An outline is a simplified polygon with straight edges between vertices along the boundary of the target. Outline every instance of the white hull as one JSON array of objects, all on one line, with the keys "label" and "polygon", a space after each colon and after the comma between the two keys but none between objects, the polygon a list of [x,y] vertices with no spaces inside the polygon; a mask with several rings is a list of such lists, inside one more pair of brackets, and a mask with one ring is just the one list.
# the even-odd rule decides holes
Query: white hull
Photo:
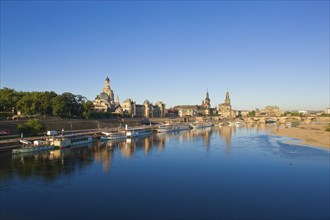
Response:
[{"label": "white hull", "polygon": [[164,125],[160,126],[157,130],[157,132],[162,133],[171,132],[175,132],[179,131],[186,130],[190,129],[189,125]]},{"label": "white hull", "polygon": [[114,133],[101,132],[106,135],[104,136],[103,136],[99,139],[104,140],[110,140],[125,139],[126,137],[126,133],[124,132],[118,133],[120,132]]},{"label": "white hull", "polygon": [[72,143],[71,142],[71,146],[76,145],[84,144],[88,143],[92,143],[93,142],[93,138],[91,137],[89,137],[89,138],[85,140],[79,141]]},{"label": "white hull", "polygon": [[12,152],[13,154],[26,153],[40,151],[46,150],[50,150],[54,149],[54,146],[33,146],[29,147],[26,147],[17,149],[13,149]]},{"label": "white hull", "polygon": [[211,123],[194,123],[190,126],[194,129],[197,129],[202,128],[211,127],[214,125]]},{"label": "white hull", "polygon": [[152,134],[152,131],[129,131],[126,133],[126,137],[131,138],[133,137],[144,136]]}]

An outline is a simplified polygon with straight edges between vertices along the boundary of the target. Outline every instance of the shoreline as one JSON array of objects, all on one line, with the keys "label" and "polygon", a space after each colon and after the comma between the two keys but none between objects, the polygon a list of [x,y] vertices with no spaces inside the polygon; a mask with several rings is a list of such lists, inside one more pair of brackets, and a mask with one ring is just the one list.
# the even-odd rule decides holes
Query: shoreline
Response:
[{"label": "shoreline", "polygon": [[303,124],[296,127],[285,128],[285,127],[281,128],[277,128],[272,131],[272,134],[279,136],[293,138],[301,140],[301,142],[297,144],[297,143],[294,144],[299,145],[309,145],[322,148],[325,149],[330,149],[330,132],[326,131],[328,124]]}]

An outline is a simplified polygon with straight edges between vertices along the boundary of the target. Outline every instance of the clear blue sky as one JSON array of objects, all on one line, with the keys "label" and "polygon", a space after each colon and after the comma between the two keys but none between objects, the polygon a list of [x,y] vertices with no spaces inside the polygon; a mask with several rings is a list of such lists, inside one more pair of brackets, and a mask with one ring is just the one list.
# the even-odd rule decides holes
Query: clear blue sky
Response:
[{"label": "clear blue sky", "polygon": [[69,92],[82,95],[91,100],[102,91],[105,77],[109,76],[114,93],[120,97],[120,102],[129,97],[141,104],[146,98],[152,102],[164,101],[169,107],[180,104],[200,104],[208,89],[213,107],[224,101],[227,87],[231,95],[233,109],[247,109],[262,108],[268,105],[277,105],[282,109],[323,109],[329,106],[329,1],[198,1],[119,2],[99,1],[44,1],[1,1],[1,86],[24,91],[54,91],[58,93]]}]

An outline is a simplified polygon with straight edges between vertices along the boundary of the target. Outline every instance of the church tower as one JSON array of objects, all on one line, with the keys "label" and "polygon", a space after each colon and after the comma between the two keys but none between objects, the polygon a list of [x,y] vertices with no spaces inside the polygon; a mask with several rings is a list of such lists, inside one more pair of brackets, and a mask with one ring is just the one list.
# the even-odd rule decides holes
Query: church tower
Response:
[{"label": "church tower", "polygon": [[204,103],[205,108],[210,108],[211,107],[210,102],[209,94],[207,90],[206,97]]},{"label": "church tower", "polygon": [[118,106],[120,105],[119,96],[117,95],[115,103],[117,107]]},{"label": "church tower", "polygon": [[225,103],[225,104],[230,106],[231,105],[230,102],[229,92],[227,88],[226,96]]},{"label": "church tower", "polygon": [[111,91],[110,83],[110,79],[107,77],[105,80],[105,85],[102,91],[108,95],[109,97],[109,101],[113,106],[114,102],[114,95],[112,89]]},{"label": "church tower", "polygon": [[207,89],[206,97],[204,101],[205,113],[205,115],[210,115],[211,113],[210,109],[211,107],[209,95],[209,94]]},{"label": "church tower", "polygon": [[231,107],[231,102],[228,89],[227,90],[226,95],[225,102],[221,104],[219,104],[218,108],[218,112],[220,115],[221,116],[225,118],[232,118],[234,117],[234,113]]}]

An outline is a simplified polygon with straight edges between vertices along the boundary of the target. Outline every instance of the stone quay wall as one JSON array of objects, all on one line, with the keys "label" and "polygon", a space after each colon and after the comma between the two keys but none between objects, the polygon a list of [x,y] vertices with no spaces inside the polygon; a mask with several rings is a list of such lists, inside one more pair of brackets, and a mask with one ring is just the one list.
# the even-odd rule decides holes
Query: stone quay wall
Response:
[{"label": "stone quay wall", "polygon": [[[41,123],[46,127],[46,130],[53,130],[60,131],[64,128],[64,131],[77,130],[92,129],[105,128],[109,128],[123,126],[127,125],[130,126],[137,126],[142,125],[143,119],[139,118],[124,118],[122,119],[101,119],[97,120],[81,119],[66,119],[46,120],[40,119]],[[10,135],[14,135],[19,134],[17,128],[17,124],[24,123],[28,120],[5,120],[0,122],[0,130],[4,129],[8,129],[10,131]]]}]

